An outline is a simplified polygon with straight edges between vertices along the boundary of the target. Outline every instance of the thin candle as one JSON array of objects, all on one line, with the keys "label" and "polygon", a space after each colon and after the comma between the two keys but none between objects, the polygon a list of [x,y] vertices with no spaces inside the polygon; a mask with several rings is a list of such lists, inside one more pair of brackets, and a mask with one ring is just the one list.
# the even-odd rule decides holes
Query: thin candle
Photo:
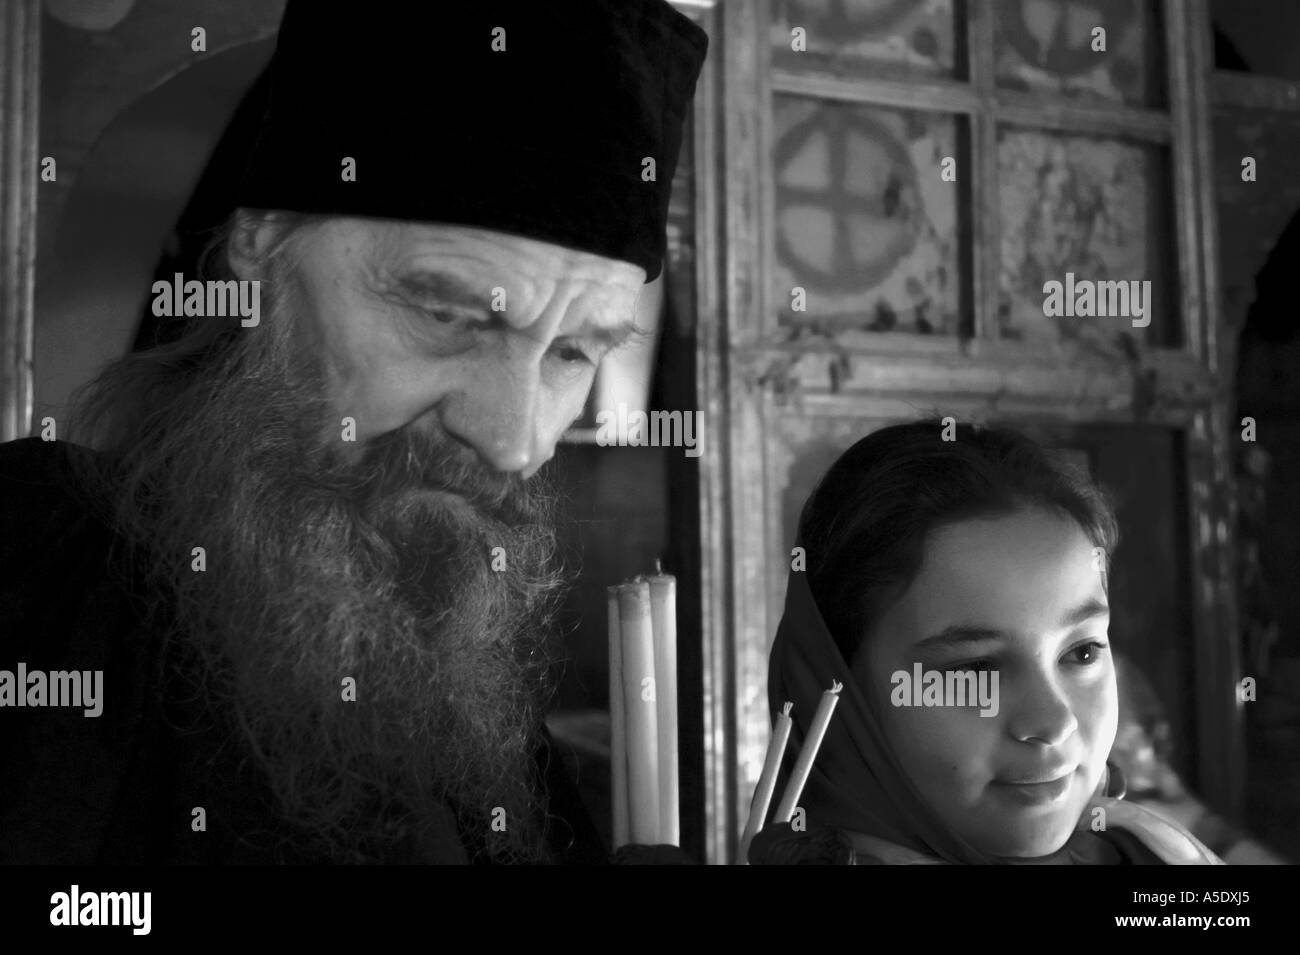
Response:
[{"label": "thin candle", "polygon": [[609,694],[610,716],[610,762],[613,811],[613,845],[615,849],[630,842],[628,787],[628,765],[619,600],[618,587],[607,587],[608,605]]},{"label": "thin candle", "polygon": [[660,830],[658,843],[676,845],[680,843],[677,688],[676,577],[663,573],[657,559],[655,574],[649,578],[650,600],[655,662]]},{"label": "thin candle", "polygon": [[777,777],[792,729],[792,702],[786,702],[777,717],[758,784],[755,791],[746,827],[743,834],[740,852],[740,861],[746,864],[749,845],[756,834],[762,830],[774,793]]},{"label": "thin candle", "polygon": [[620,624],[628,774],[628,798],[631,842],[639,844],[655,844],[659,837],[658,744],[654,648],[648,583],[643,579],[623,584],[619,589]]},{"label": "thin candle", "polygon": [[824,692],[792,772],[782,799],[774,818],[776,822],[785,823],[790,821],[811,771],[812,766],[836,705],[843,686],[840,682],[834,681],[831,689]]}]

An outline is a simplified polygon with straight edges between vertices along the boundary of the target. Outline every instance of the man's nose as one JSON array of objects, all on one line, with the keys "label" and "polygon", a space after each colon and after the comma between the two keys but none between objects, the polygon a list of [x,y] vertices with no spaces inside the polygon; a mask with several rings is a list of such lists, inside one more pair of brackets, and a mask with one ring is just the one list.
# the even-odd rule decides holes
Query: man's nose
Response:
[{"label": "man's nose", "polygon": [[1042,673],[1024,676],[1024,681],[1016,694],[1008,723],[1008,731],[1019,741],[1038,740],[1049,745],[1058,745],[1068,739],[1079,727],[1070,700],[1052,680]]},{"label": "man's nose", "polygon": [[443,416],[442,425],[448,432],[473,448],[487,465],[501,472],[523,472],[525,478],[542,465],[537,434],[541,393],[540,370],[535,360],[513,362],[489,368],[478,368]]}]

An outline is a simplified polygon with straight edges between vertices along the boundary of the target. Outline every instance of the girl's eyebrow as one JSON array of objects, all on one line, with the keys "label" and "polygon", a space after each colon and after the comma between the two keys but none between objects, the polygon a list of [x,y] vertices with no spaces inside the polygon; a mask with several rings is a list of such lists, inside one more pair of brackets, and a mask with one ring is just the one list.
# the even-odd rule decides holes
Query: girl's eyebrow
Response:
[{"label": "girl's eyebrow", "polygon": [[[968,643],[992,641],[1007,638],[1008,634],[1004,631],[976,625],[960,624],[950,626],[916,643],[914,648],[926,650],[961,646]],[[1060,629],[1070,629],[1096,617],[1109,615],[1109,606],[1097,600],[1090,598],[1064,614],[1059,625]]]},{"label": "girl's eyebrow", "polygon": [[993,641],[1006,637],[1005,631],[971,625],[950,625],[937,633],[925,638],[914,645],[916,649],[927,650],[960,646],[968,643]]},{"label": "girl's eyebrow", "polygon": [[1089,599],[1064,615],[1060,625],[1062,629],[1074,627],[1097,616],[1109,616],[1109,606],[1105,603],[1095,599]]}]

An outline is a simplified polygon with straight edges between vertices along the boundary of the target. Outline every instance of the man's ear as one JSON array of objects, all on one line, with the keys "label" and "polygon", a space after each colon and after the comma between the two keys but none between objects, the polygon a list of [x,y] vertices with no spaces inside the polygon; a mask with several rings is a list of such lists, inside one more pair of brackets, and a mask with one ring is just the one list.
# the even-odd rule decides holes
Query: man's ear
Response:
[{"label": "man's ear", "polygon": [[264,266],[270,250],[282,234],[285,224],[274,212],[266,213],[241,208],[236,211],[235,225],[227,245],[227,258],[229,266],[238,279],[245,280],[265,279]]}]

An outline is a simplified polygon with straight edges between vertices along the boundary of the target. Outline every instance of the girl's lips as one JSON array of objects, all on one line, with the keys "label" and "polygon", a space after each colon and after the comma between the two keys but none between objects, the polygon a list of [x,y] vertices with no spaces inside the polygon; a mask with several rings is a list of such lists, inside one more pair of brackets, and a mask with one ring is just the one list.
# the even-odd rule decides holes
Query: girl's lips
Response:
[{"label": "girl's lips", "polygon": [[990,786],[1001,797],[1021,805],[1038,806],[1050,806],[1062,799],[1070,790],[1072,773],[1068,773],[1056,779],[1039,783],[1025,783],[1007,782],[995,780]]}]

